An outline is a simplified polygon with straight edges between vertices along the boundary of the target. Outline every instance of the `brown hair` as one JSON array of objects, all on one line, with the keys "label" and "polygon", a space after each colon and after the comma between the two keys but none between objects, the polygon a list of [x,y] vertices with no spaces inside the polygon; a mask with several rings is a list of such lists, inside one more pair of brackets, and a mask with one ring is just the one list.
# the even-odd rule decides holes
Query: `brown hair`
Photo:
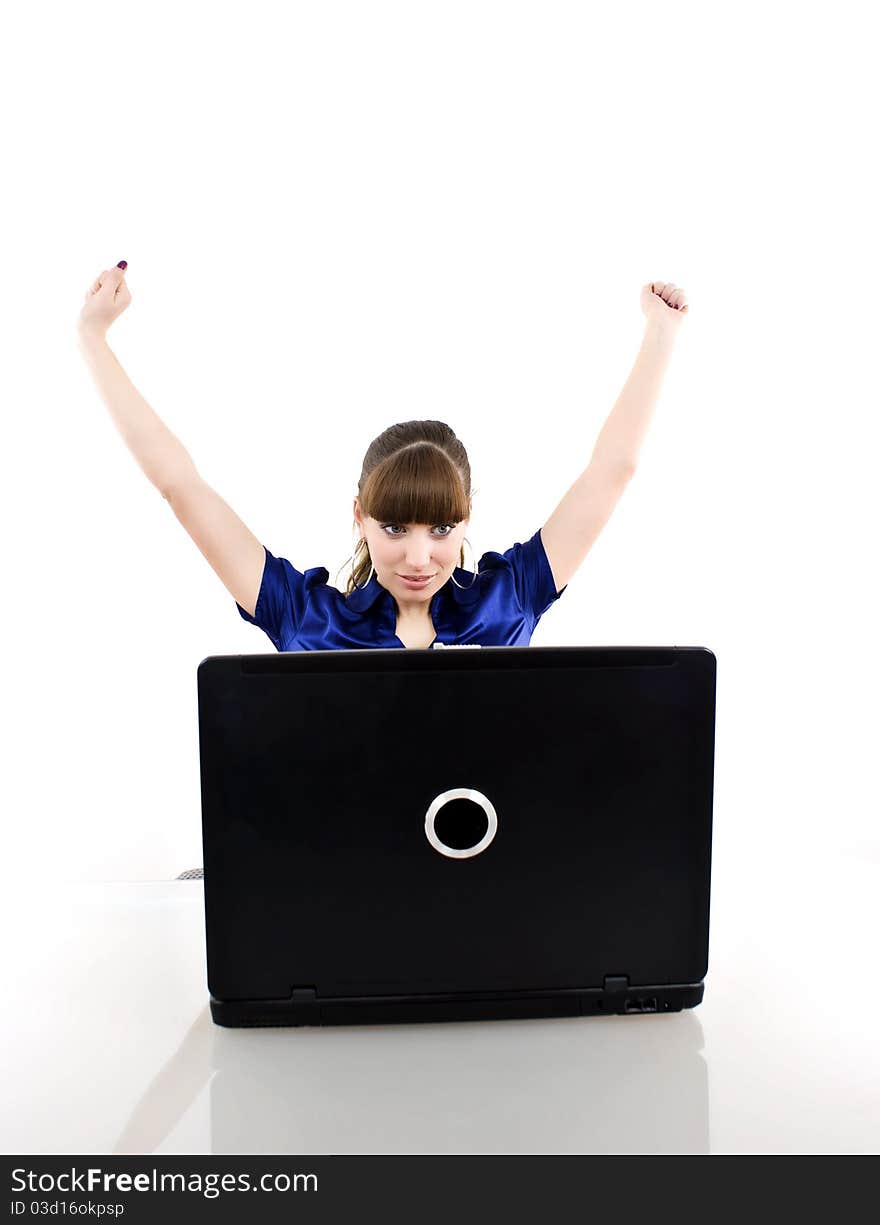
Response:
[{"label": "brown hair", "polygon": [[[471,485],[470,465],[464,446],[449,426],[438,420],[414,420],[390,426],[371,442],[365,455],[358,485],[358,500],[363,514],[377,520],[402,525],[413,523],[434,525],[445,523],[456,525],[470,517]],[[365,586],[373,568],[366,540],[362,538],[353,555],[355,561],[343,595],[349,596],[357,586]],[[464,566],[464,551],[462,547],[459,565]]]}]

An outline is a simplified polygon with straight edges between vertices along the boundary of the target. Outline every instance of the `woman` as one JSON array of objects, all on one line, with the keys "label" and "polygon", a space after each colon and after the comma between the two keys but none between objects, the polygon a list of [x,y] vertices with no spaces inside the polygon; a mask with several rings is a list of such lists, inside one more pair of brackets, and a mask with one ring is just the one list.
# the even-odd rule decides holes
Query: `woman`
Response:
[{"label": "woman", "polygon": [[321,566],[302,572],[264,547],[216,492],[200,476],[188,452],[138,393],[106,342],[107,329],[132,301],[125,279],[126,260],[114,268],[103,271],[87,291],[78,324],[80,347],[122,438],[235,600],[241,617],[264,630],[278,651],[391,647],[527,645],[540,617],[561,595],[610,516],[633,472],[686,304],[684,291],[671,284],[655,282],[643,286],[640,303],[648,323],[635,365],[597,441],[590,461],[546,522],[526,543],[516,543],[503,554],[486,552],[469,574],[464,568],[464,544],[472,506],[470,468],[465,449],[449,426],[439,421],[417,420],[391,426],[369,444],[353,505],[359,537],[345,593],[327,585],[328,571]]}]

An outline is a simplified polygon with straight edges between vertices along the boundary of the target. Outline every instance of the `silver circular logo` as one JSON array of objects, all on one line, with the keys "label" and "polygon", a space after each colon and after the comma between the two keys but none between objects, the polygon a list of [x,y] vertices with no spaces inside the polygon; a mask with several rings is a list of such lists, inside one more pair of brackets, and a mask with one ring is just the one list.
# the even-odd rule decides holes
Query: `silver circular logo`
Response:
[{"label": "silver circular logo", "polygon": [[[435,850],[450,858],[465,858],[474,856],[485,850],[493,840],[497,832],[498,822],[496,811],[490,800],[482,793],[476,790],[467,788],[455,788],[439,794],[431,803],[426,813],[425,824],[426,837]],[[435,830],[435,820],[440,811],[451,801],[460,799],[471,801],[481,807],[485,813],[488,821],[488,828],[482,839],[473,846],[465,848],[453,848],[441,841]]]}]

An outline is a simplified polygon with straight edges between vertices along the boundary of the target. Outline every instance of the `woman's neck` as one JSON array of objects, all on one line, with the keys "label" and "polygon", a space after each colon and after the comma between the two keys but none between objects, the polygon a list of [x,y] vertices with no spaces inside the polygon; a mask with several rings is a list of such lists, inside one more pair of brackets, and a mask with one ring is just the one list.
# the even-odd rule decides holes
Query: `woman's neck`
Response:
[{"label": "woman's neck", "polygon": [[398,607],[397,618],[397,622],[398,626],[405,626],[409,628],[416,628],[425,625],[431,625],[432,621],[429,609],[404,611]]}]

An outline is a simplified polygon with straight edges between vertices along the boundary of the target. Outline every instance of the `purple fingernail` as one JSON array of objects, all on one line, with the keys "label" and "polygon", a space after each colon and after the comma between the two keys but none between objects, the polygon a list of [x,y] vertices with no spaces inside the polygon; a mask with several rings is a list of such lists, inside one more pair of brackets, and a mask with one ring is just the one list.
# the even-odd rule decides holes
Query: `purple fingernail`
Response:
[{"label": "purple fingernail", "polygon": [[121,260],[116,266],[124,270],[127,266],[127,261],[125,260]]}]

